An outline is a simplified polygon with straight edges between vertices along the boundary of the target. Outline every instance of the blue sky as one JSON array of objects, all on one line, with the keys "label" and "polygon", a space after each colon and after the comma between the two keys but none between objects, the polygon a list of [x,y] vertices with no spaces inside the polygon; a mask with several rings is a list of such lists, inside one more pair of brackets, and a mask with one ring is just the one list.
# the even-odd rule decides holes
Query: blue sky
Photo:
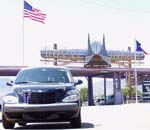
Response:
[{"label": "blue sky", "polygon": [[[91,41],[97,40],[101,42],[103,34],[105,34],[106,42],[106,50],[127,50],[128,46],[131,46],[133,52],[134,51],[135,41],[136,38],[140,43],[141,42],[143,49],[150,53],[150,40],[149,36],[150,32],[150,11],[149,7],[150,5],[150,1],[148,0],[137,1],[137,0],[96,0],[25,0],[34,7],[39,9],[48,16],[46,16],[45,24],[39,23],[29,19],[23,19],[23,0],[0,0],[0,10],[1,22],[0,26],[1,42],[0,53],[1,65],[22,65],[23,36],[24,38],[24,65],[36,65],[40,64],[40,49],[46,45],[48,48],[52,48],[53,44],[56,43],[58,44],[58,48],[70,48],[68,49],[77,48],[86,49],[87,45],[87,37],[90,32]],[[150,56],[146,56],[146,64],[149,64],[148,60]]]}]

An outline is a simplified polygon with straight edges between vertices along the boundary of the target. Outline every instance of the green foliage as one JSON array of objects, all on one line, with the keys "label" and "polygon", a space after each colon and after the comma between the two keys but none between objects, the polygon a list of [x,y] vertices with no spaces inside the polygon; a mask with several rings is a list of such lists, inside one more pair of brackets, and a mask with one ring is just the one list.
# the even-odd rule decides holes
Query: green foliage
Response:
[{"label": "green foliage", "polygon": [[122,90],[124,96],[128,96],[129,94],[129,87],[126,87],[123,89]]},{"label": "green foliage", "polygon": [[86,102],[88,97],[88,89],[86,88],[81,88],[80,90],[82,102]]},{"label": "green foliage", "polygon": [[[132,86],[131,88],[127,86],[128,87],[126,87],[123,89],[122,90],[124,96],[129,96],[129,90],[131,92],[131,96],[134,96],[136,93],[136,88]],[[138,90],[137,91],[137,95],[140,96],[143,94]]]}]

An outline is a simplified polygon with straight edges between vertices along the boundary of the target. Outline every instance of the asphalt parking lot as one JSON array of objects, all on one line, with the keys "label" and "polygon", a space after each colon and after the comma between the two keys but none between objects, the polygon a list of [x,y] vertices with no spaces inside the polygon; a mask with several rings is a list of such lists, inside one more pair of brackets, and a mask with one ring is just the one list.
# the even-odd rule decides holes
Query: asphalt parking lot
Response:
[{"label": "asphalt parking lot", "polygon": [[127,130],[134,129],[139,130],[137,129],[144,130],[150,130],[150,104],[138,103],[135,103],[131,104],[116,105],[104,106],[99,106],[83,108],[82,111],[83,111],[82,115],[83,119],[83,122],[88,122],[92,124],[93,124],[94,128],[98,128],[102,130]]},{"label": "asphalt parking lot", "polygon": [[[88,106],[82,107],[82,128],[80,129],[91,129],[110,130],[135,130],[133,129],[140,130],[150,130],[150,103],[134,103],[130,104],[117,105],[101,106],[96,106],[86,107]],[[71,129],[69,123],[44,123],[38,124],[40,123],[37,124],[29,124],[25,127],[21,127],[16,124],[15,127],[15,129]],[[0,130],[2,130],[3,129],[2,124],[1,122],[0,124]]]}]

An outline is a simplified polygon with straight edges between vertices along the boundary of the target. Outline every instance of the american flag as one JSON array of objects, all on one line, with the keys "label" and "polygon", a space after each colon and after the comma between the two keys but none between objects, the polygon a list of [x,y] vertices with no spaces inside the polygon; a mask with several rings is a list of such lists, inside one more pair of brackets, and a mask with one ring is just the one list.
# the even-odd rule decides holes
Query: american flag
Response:
[{"label": "american flag", "polygon": [[45,17],[46,19],[46,14],[43,14],[40,10],[33,7],[28,3],[25,1],[24,2],[24,16],[25,18],[29,18],[35,21],[39,22],[44,23]]}]

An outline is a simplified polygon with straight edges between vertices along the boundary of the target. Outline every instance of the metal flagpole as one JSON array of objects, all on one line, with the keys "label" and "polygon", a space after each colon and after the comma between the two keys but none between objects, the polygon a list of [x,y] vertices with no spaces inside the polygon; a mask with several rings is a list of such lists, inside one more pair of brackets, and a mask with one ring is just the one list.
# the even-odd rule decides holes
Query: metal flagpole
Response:
[{"label": "metal flagpole", "polygon": [[135,55],[134,54],[135,62],[135,66],[134,72],[135,70],[134,74],[135,80],[135,93],[136,103],[138,103],[137,92],[137,70],[136,66],[137,67],[136,54],[136,49],[137,45],[136,44],[137,44],[135,39]]},{"label": "metal flagpole", "polygon": [[23,39],[22,43],[23,41],[22,48],[22,64],[24,67],[24,0],[23,1]]}]

